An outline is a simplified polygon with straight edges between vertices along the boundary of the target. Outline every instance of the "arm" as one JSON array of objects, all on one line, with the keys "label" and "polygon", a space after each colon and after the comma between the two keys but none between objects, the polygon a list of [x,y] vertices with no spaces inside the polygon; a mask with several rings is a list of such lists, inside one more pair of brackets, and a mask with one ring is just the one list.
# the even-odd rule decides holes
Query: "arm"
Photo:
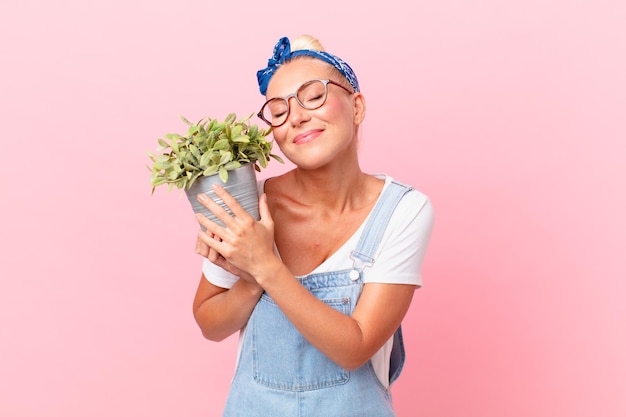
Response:
[{"label": "arm", "polygon": [[342,368],[352,370],[359,367],[372,357],[393,334],[399,326],[409,307],[416,286],[403,284],[385,284],[371,283],[365,284],[361,295],[352,315],[347,316],[325,304],[310,293],[295,280],[281,263],[273,268],[269,267],[255,276],[261,286],[265,289],[282,311],[307,340]]},{"label": "arm", "polygon": [[[409,307],[415,287],[411,285],[366,284],[352,316],[347,316],[330,307],[316,298],[302,286],[285,268],[282,274],[274,279],[265,280],[265,289],[289,319],[305,338],[336,363],[346,369],[356,369],[368,360],[393,335]],[[219,342],[242,328],[246,323],[263,290],[241,278],[229,289],[218,287],[211,283],[202,275],[194,301],[194,316],[205,338]]]},{"label": "arm", "polygon": [[[227,262],[221,255],[211,248],[199,237],[196,244],[196,252],[205,257],[211,262],[221,268],[228,273],[240,277],[237,281],[228,288],[217,286],[210,282],[203,273],[200,280],[193,303],[193,311],[194,317],[201,330],[204,337],[214,341],[220,341],[240,330],[247,322],[253,309],[263,292],[262,288],[249,276]],[[211,234],[211,240],[220,239]]]},{"label": "arm", "polygon": [[193,303],[193,309],[194,317],[200,328],[204,337],[214,341],[220,341],[240,330],[247,322],[252,311],[263,291],[259,286],[242,279],[238,280],[230,289],[218,287],[208,281],[203,273]]}]

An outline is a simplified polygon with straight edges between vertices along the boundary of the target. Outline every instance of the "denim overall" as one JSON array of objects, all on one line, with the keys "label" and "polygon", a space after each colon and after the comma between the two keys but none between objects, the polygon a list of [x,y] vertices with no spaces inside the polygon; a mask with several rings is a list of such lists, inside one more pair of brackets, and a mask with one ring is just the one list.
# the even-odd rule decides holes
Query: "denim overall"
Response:
[{"label": "denim overall", "polygon": [[[370,361],[353,371],[344,370],[329,359],[306,340],[292,324],[268,295],[264,293],[252,313],[243,337],[240,356],[223,416],[260,417],[388,417],[396,416],[392,408],[390,391],[381,384]],[[363,287],[363,270],[374,263],[374,256],[393,211],[400,200],[411,188],[395,182],[390,182],[383,192],[368,219],[356,249],[352,251],[353,269],[313,274],[297,278],[303,286],[323,302],[347,315],[352,313]],[[390,384],[398,378],[404,363],[405,354],[400,327],[395,333],[390,366]]]}]

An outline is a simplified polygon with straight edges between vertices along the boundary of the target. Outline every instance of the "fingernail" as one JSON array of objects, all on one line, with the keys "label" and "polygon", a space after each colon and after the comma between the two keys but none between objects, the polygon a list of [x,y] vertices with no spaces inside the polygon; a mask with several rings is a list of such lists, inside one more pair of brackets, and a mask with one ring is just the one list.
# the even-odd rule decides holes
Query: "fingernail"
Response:
[{"label": "fingernail", "polygon": [[213,186],[212,186],[214,190],[220,190],[223,188],[218,184],[213,184]]},{"label": "fingernail", "polygon": [[206,200],[206,198],[207,198],[205,194],[201,193],[197,195],[198,200],[202,202]]}]

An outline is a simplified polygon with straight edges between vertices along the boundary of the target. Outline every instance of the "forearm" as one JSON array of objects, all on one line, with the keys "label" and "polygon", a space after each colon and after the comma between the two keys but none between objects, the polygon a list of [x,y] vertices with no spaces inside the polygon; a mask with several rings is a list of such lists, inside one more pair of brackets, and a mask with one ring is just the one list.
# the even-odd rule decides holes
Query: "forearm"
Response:
[{"label": "forearm", "polygon": [[[272,277],[265,279],[259,276],[260,283],[268,294],[291,322],[306,339],[334,362],[346,369],[356,369],[369,359],[384,343],[380,337],[376,337],[364,327],[353,317],[344,314],[336,310],[317,298],[299,283],[289,272],[284,265],[271,272]],[[392,330],[385,340],[394,332]]]},{"label": "forearm", "polygon": [[263,291],[258,285],[251,284],[243,279],[239,279],[231,288],[208,297],[202,297],[194,303],[194,317],[200,328],[204,337],[210,340],[216,341],[220,341],[240,330],[247,322],[251,314]]}]

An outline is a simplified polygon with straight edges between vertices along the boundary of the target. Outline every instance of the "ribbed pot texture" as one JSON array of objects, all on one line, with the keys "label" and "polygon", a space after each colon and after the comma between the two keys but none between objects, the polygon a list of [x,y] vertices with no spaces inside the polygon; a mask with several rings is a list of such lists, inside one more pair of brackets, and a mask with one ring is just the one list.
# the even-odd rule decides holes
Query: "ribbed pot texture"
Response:
[{"label": "ribbed pot texture", "polygon": [[260,219],[258,204],[258,195],[256,173],[253,164],[245,164],[239,168],[229,171],[229,174],[227,183],[223,183],[217,174],[198,178],[189,190],[185,190],[188,199],[195,213],[201,213],[211,220],[223,226],[225,225],[211,212],[197,200],[197,194],[203,193],[220,205],[232,216],[232,213],[222,200],[212,191],[212,186],[216,183],[220,185],[237,200],[242,207],[256,220]]}]

